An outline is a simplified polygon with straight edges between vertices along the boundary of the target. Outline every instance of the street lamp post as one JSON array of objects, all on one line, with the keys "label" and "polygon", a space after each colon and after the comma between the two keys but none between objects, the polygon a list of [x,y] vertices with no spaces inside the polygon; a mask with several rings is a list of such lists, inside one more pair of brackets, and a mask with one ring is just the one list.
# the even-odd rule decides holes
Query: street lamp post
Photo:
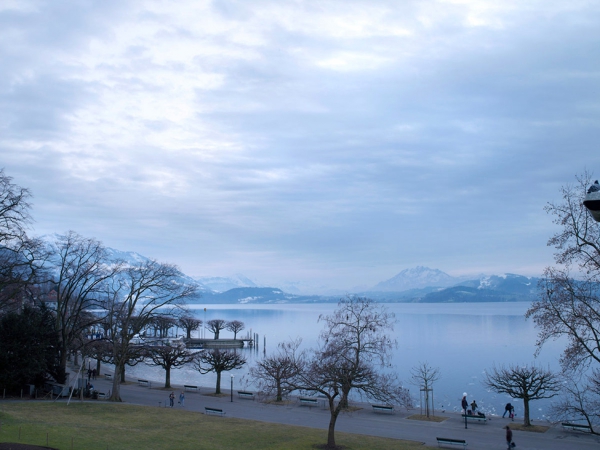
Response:
[{"label": "street lamp post", "polygon": [[231,402],[233,402],[233,384],[234,376],[232,373],[231,378],[231,387],[230,392],[231,398]]}]

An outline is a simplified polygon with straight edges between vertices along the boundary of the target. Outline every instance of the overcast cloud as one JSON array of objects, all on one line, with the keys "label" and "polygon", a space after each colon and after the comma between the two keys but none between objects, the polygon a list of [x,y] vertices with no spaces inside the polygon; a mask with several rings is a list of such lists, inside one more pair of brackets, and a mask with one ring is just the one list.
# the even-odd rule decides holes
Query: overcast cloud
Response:
[{"label": "overcast cloud", "polygon": [[19,184],[33,192],[34,235],[73,230],[121,250],[130,250],[177,265],[191,276],[242,273],[260,283],[275,285],[289,280],[344,289],[373,285],[410,266],[425,265],[455,275],[509,272],[537,276],[553,259],[546,241],[556,229],[542,207],[559,198],[559,186],[575,182],[575,176],[587,169],[600,176],[600,3],[593,1],[469,1],[352,1],[97,1],[0,1],[0,166]]}]

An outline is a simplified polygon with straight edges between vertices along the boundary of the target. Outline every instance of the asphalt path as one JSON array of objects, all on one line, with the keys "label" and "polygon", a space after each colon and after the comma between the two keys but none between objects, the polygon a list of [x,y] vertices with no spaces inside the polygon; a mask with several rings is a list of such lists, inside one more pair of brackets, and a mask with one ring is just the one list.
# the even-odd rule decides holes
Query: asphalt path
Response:
[{"label": "asphalt path", "polygon": [[[419,410],[397,411],[393,414],[374,412],[369,403],[353,403],[357,408],[352,412],[340,414],[336,426],[337,431],[416,441],[438,448],[436,437],[463,439],[467,441],[469,450],[480,449],[499,450],[506,449],[504,426],[512,424],[510,419],[493,415],[487,423],[468,422],[466,430],[461,415],[453,412],[435,413],[448,419],[442,422],[430,422],[408,419],[412,414],[420,414]],[[121,397],[125,403],[165,408],[169,408],[169,394],[174,391],[175,397],[174,408],[204,413],[206,407],[218,408],[224,411],[223,419],[238,418],[266,422],[302,426],[326,430],[328,426],[330,414],[323,404],[311,407],[299,404],[296,397],[290,397],[290,401],[283,405],[268,404],[255,400],[238,397],[237,391],[222,390],[224,396],[214,396],[215,387],[199,387],[197,391],[185,391],[184,407],[177,402],[184,386],[175,386],[170,390],[164,390],[163,383],[151,382],[149,386],[140,386],[134,378],[121,386]],[[563,430],[560,425],[552,427],[544,433],[538,433],[513,430],[513,439],[518,449],[529,450],[569,450],[600,449],[600,437],[581,432]],[[97,391],[108,394],[112,386],[112,382],[99,375],[92,383]],[[225,385],[230,380],[224,376]]]}]

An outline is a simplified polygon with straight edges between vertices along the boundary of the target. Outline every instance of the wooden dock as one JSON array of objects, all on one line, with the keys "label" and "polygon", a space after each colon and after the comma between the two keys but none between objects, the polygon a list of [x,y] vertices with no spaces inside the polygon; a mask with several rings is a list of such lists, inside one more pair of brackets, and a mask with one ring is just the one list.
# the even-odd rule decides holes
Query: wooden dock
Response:
[{"label": "wooden dock", "polygon": [[185,344],[187,348],[193,348],[197,349],[202,348],[242,348],[245,346],[252,347],[254,343],[252,339],[244,338],[246,339],[209,339],[193,338],[191,339],[183,339]]}]

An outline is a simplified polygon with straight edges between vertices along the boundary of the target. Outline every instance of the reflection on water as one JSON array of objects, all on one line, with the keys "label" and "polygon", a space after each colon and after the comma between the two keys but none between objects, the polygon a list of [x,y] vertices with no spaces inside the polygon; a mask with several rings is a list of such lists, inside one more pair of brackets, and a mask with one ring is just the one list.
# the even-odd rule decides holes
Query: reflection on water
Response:
[{"label": "reflection on water", "polygon": [[[558,370],[558,357],[563,346],[561,342],[550,342],[543,350],[538,358],[534,359],[535,343],[537,333],[532,321],[526,321],[524,315],[530,303],[514,303],[446,304],[385,304],[387,308],[396,315],[397,322],[394,333],[399,345],[393,356],[397,372],[418,402],[418,387],[410,384],[410,369],[422,362],[427,362],[432,366],[440,368],[441,379],[433,385],[435,408],[458,411],[463,392],[467,392],[469,401],[476,400],[481,411],[502,414],[504,404],[511,400],[508,396],[487,392],[481,383],[487,369],[512,364],[535,364]],[[237,335],[259,334],[258,348],[240,350],[248,358],[249,366],[262,357],[265,351],[264,342],[266,338],[266,352],[274,351],[277,343],[302,336],[304,348],[314,347],[323,324],[318,322],[319,314],[329,314],[336,308],[336,304],[307,304],[247,305],[192,305],[191,310],[201,320],[219,319],[244,321],[246,329]],[[216,384],[215,374],[200,375],[191,366],[172,370],[171,382],[177,385],[190,384],[210,387]],[[252,389],[247,367],[223,375],[222,388],[229,389],[230,375],[234,375],[234,389]],[[164,369],[141,364],[127,370],[129,375],[147,378],[164,383]],[[551,401],[541,400],[531,403],[531,418],[542,420]],[[522,402],[511,401],[516,407],[517,419],[522,415]],[[231,337],[225,329],[220,336]]]}]

